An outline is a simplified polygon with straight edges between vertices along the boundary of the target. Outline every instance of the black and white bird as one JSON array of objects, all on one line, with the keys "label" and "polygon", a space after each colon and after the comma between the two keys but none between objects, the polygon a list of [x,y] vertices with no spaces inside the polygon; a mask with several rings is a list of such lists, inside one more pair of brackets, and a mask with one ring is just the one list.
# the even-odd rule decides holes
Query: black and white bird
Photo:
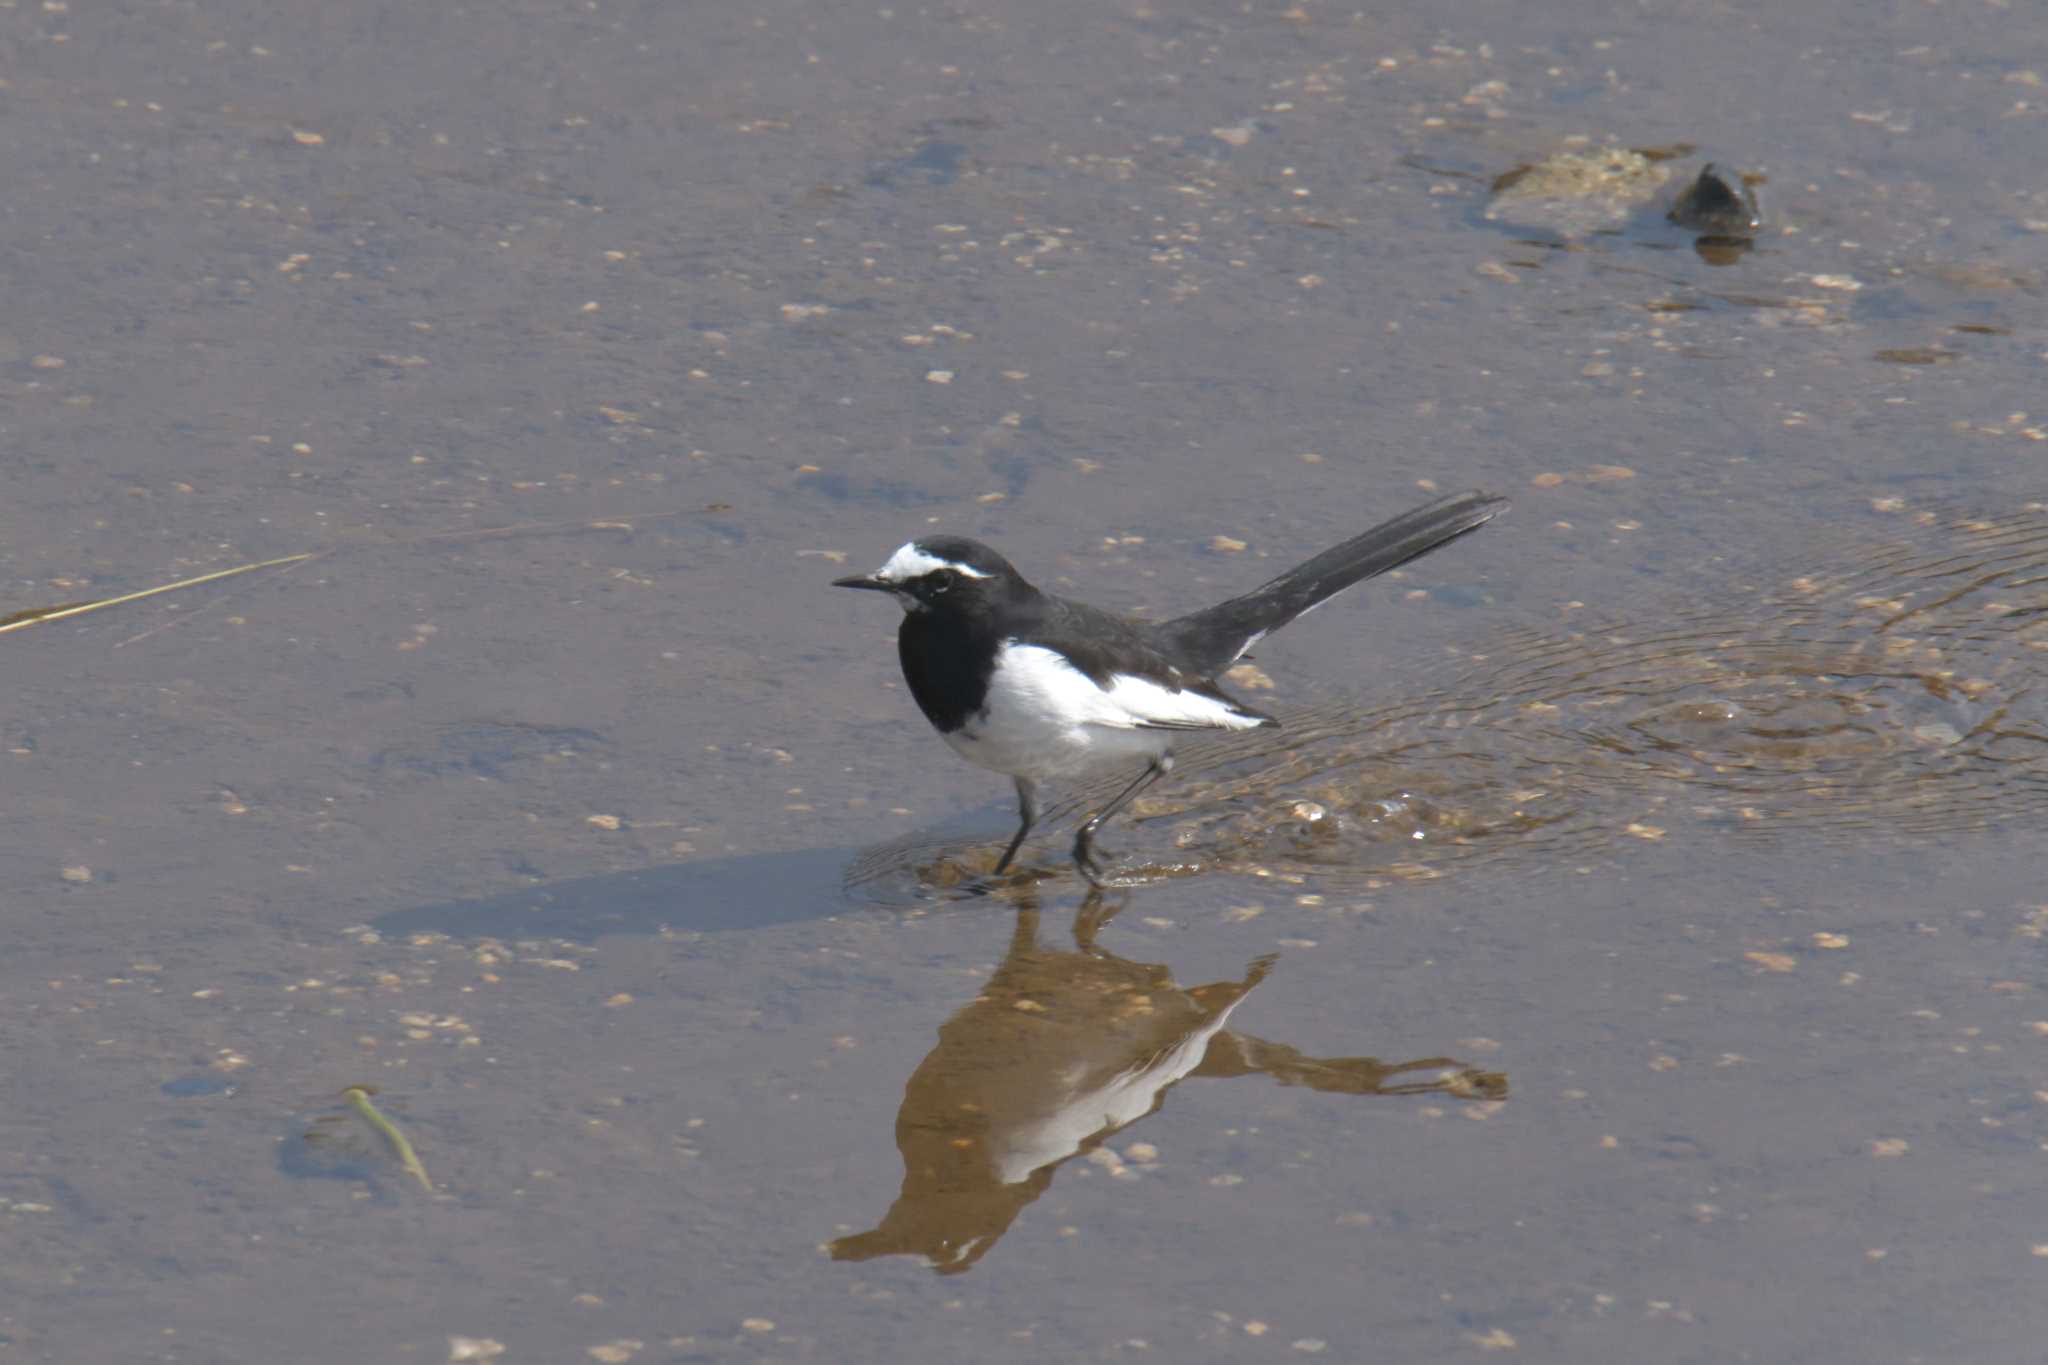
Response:
[{"label": "black and white bird", "polygon": [[875,574],[836,579],[835,586],[890,592],[906,611],[898,636],[900,662],[913,698],[947,743],[968,761],[1013,777],[1019,804],[1020,824],[993,872],[1003,874],[1038,820],[1040,782],[1094,777],[1110,770],[1142,765],[1131,783],[1081,824],[1072,847],[1075,862],[1092,883],[1100,878],[1092,840],[1106,821],[1172,768],[1174,742],[1191,732],[1244,729],[1278,724],[1273,718],[1239,702],[1214,679],[1263,637],[1361,580],[1392,570],[1482,526],[1507,507],[1506,499],[1470,491],[1438,499],[1345,541],[1245,595],[1166,622],[1147,623],[1041,592],[994,550],[972,539],[934,535],[902,545]]}]

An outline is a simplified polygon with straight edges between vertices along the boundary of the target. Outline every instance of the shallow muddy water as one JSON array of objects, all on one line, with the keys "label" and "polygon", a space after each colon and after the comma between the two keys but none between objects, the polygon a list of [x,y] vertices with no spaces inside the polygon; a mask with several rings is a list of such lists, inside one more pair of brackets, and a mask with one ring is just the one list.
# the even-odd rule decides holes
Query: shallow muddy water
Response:
[{"label": "shallow muddy water", "polygon": [[[1329,6],[407,7],[349,2],[199,9],[49,4],[0,10],[7,184],[0,619],[289,555],[301,562],[0,635],[0,885],[8,1104],[0,1112],[0,1355],[17,1360],[1052,1360],[2037,1362],[2048,1255],[2043,706],[2044,53],[2024,6]],[[1051,829],[1015,883],[964,895],[1011,828],[1007,783],[952,759],[897,678],[891,611],[826,586],[929,529],[985,538],[1051,589],[1157,617],[1205,605],[1430,495],[1468,486],[1509,495],[1507,517],[1273,636],[1235,687],[1286,727],[1205,747],[1103,839],[1133,884],[1086,898]],[[1754,182],[1764,223],[1739,249],[1710,254],[1657,197],[1536,222],[1488,213],[1518,166],[1655,151],[1667,195],[1712,161]],[[355,1087],[415,1150],[423,1180],[346,1092]]]}]

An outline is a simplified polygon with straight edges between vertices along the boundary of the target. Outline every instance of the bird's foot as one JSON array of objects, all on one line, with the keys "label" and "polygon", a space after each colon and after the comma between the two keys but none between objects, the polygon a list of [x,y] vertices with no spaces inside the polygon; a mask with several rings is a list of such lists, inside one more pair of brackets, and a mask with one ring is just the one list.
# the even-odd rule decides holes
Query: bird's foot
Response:
[{"label": "bird's foot", "polygon": [[973,878],[962,886],[964,894],[975,897],[1017,898],[1030,896],[1038,885],[1058,873],[1035,867],[1014,867],[999,875],[992,873]]},{"label": "bird's foot", "polygon": [[959,893],[971,896],[1012,896],[1029,893],[1032,888],[1051,877],[1059,875],[1059,871],[1028,859],[1019,859],[1013,846],[992,864],[988,862],[985,853],[978,851],[961,857],[959,865],[960,879],[956,886]]},{"label": "bird's foot", "polygon": [[1074,864],[1093,888],[1101,889],[1107,884],[1105,880],[1106,868],[1094,846],[1092,836],[1093,832],[1088,824],[1084,824],[1076,836],[1072,851]]},{"label": "bird's foot", "polygon": [[1074,851],[1074,863],[1093,891],[1124,889],[1145,885],[1156,878],[1146,874],[1144,864],[1134,868],[1117,866],[1116,855],[1105,853],[1077,839]]}]

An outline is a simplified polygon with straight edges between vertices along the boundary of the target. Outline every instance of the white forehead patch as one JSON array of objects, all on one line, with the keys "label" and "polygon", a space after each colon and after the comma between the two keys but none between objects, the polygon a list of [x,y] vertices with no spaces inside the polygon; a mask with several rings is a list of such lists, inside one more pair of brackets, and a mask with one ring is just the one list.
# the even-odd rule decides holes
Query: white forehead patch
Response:
[{"label": "white forehead patch", "polygon": [[950,569],[964,577],[975,578],[987,578],[992,575],[968,565],[929,554],[912,542],[901,546],[874,576],[879,581],[891,583],[906,582],[942,568]]}]

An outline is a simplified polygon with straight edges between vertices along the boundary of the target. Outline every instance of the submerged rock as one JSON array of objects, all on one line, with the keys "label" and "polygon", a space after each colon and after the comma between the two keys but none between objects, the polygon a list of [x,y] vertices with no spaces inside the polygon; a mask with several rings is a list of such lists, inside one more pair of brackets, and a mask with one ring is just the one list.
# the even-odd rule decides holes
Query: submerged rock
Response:
[{"label": "submerged rock", "polygon": [[1587,152],[1563,152],[1508,172],[1495,180],[1486,219],[1546,231],[1568,238],[1619,228],[1635,216],[1669,179],[1670,169],[1644,153],[1613,145]]},{"label": "submerged rock", "polygon": [[1693,182],[1680,192],[1667,214],[1668,219],[1678,226],[1710,236],[1748,239],[1762,226],[1762,213],[1751,181],[1744,175],[1725,173],[1711,161],[1703,167]]}]

